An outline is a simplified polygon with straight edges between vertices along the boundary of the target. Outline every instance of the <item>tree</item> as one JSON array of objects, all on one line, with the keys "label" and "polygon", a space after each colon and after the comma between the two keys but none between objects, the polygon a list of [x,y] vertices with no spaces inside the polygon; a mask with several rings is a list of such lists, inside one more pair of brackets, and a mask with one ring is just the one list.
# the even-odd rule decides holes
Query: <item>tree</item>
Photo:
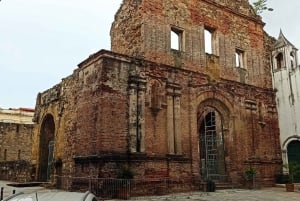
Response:
[{"label": "tree", "polygon": [[274,9],[267,6],[267,0],[258,0],[254,2],[253,1],[253,6],[254,10],[257,15],[261,14],[262,12],[266,10],[269,11],[273,11]]}]

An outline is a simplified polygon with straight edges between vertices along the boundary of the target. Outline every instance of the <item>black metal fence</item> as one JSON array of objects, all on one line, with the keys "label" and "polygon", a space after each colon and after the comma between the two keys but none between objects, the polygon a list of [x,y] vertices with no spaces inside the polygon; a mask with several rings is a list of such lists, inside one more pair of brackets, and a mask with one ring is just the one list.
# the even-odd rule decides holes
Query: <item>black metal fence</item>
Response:
[{"label": "black metal fence", "polygon": [[57,188],[74,191],[89,191],[93,193],[98,197],[102,199],[128,199],[131,197],[135,197],[149,195],[161,195],[178,192],[184,192],[188,191],[193,190],[193,182],[192,178],[180,178],[176,179],[172,178],[162,178],[140,179],[118,179],[98,178],[76,177],[58,177],[57,175],[56,180],[60,186],[57,186]]}]

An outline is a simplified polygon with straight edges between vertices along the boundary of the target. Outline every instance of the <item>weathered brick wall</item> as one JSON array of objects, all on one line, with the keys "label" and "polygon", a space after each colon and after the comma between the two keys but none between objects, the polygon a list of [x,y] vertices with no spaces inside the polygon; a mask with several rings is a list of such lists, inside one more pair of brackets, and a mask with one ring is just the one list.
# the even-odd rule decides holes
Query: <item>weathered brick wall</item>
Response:
[{"label": "weathered brick wall", "polygon": [[[263,23],[259,16],[254,15],[247,1],[211,1],[207,0],[195,1],[184,1],[180,0],[164,1],[157,0],[145,1],[137,1],[130,0],[124,1],[116,16],[116,20],[113,24],[111,31],[112,51],[128,55],[141,55],[149,60],[191,70],[202,72],[207,72],[206,63],[206,56],[204,50],[204,29],[207,28],[214,31],[215,39],[215,51],[212,53],[219,56],[220,76],[227,79],[235,81],[241,81],[245,83],[262,87],[271,87],[271,79],[268,71],[264,67],[266,62],[269,62],[269,58],[265,58],[264,40]],[[171,50],[170,37],[171,27],[176,27],[183,31],[183,50],[179,55]],[[235,67],[235,48],[243,50],[245,54],[245,71]]]},{"label": "weathered brick wall", "polygon": [[[179,177],[196,176],[200,174],[199,137],[197,116],[201,114],[202,110],[207,106],[216,108],[225,118],[224,124],[225,162],[229,176],[237,183],[241,180],[245,169],[250,165],[255,165],[260,172],[262,179],[273,179],[274,174],[280,170],[279,142],[276,110],[274,110],[273,91],[223,79],[213,82],[209,78],[209,76],[195,72],[183,70],[150,62],[143,61],[141,66],[133,65],[136,59],[122,56],[109,52],[103,51],[97,54],[98,60],[91,61],[86,67],[82,66],[60,84],[64,87],[59,99],[48,105],[44,106],[40,105],[39,111],[45,114],[64,102],[64,106],[61,114],[54,117],[60,119],[60,124],[56,119],[58,131],[56,145],[55,158],[61,158],[63,163],[62,175],[105,177],[114,177],[122,166],[126,164],[130,166],[136,174],[136,178],[169,177]],[[128,98],[127,94],[128,82],[128,72],[134,68],[143,71],[147,81],[145,117],[145,151],[140,154],[129,154],[128,117]],[[166,101],[166,85],[173,78],[181,87],[181,130],[182,152],[178,155],[169,155],[167,128],[168,115]],[[152,88],[153,83],[159,83],[159,89],[154,92]],[[250,110],[250,104],[254,104],[254,109]],[[266,171],[271,166],[273,171]]]},{"label": "weathered brick wall", "polygon": [[[136,178],[185,177],[205,178],[201,175],[200,144],[200,123],[207,108],[212,108],[222,117],[222,127],[219,131],[223,133],[225,173],[234,184],[242,184],[244,177],[244,171],[251,166],[258,170],[260,182],[265,185],[273,184],[275,174],[279,172],[281,167],[278,122],[271,82],[269,56],[272,39],[263,32],[263,24],[259,17],[254,15],[247,1],[226,1],[229,5],[225,7],[225,1],[221,1],[217,4],[207,0],[199,1],[160,1],[156,0],[146,1],[127,0],[123,2],[111,30],[113,52],[100,51],[82,62],[72,75],[66,78],[59,84],[39,95],[37,101],[35,119],[38,125],[34,133],[33,159],[39,168],[39,142],[44,118],[49,114],[53,116],[55,125],[55,142],[54,157],[57,161],[61,160],[53,173],[70,176],[115,177],[122,166],[129,166],[135,173]],[[171,25],[182,28],[185,34],[185,48],[182,52],[170,50],[170,36]],[[205,54],[203,32],[205,26],[216,30],[218,49],[213,55]],[[235,68],[235,48],[241,48],[245,53],[246,69]]]},{"label": "weathered brick wall", "polygon": [[20,160],[16,161],[4,161],[0,162],[0,176],[1,180],[11,181],[18,182],[29,182],[34,181],[35,177],[35,170],[30,161]]}]

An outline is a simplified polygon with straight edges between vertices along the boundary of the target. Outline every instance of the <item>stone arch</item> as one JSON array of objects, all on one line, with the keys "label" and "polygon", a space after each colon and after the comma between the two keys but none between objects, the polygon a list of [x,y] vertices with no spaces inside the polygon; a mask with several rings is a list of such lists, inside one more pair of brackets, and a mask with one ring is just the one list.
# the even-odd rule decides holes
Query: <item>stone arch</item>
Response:
[{"label": "stone arch", "polygon": [[[300,164],[300,140],[295,139],[291,141],[290,141],[287,146],[287,158],[288,164],[292,163],[296,163]],[[299,173],[295,175],[294,180],[296,182],[300,182],[300,175]]]},{"label": "stone arch", "polygon": [[54,148],[55,132],[55,126],[54,117],[50,114],[48,114],[44,116],[40,129],[39,150],[39,159],[38,180],[41,181],[48,181],[50,178],[51,173],[52,169],[53,155]]},{"label": "stone arch", "polygon": [[288,144],[293,141],[300,141],[300,136],[294,135],[295,136],[291,136],[286,139],[283,143],[282,146],[282,150],[287,150]]}]

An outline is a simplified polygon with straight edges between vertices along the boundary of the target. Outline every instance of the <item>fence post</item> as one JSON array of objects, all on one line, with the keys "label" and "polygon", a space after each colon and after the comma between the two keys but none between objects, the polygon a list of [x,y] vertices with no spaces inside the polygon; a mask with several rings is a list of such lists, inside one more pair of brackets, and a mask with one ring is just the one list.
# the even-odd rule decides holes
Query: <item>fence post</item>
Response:
[{"label": "fence post", "polygon": [[2,201],[3,199],[3,195],[4,187],[1,187],[1,191],[0,200]]}]

